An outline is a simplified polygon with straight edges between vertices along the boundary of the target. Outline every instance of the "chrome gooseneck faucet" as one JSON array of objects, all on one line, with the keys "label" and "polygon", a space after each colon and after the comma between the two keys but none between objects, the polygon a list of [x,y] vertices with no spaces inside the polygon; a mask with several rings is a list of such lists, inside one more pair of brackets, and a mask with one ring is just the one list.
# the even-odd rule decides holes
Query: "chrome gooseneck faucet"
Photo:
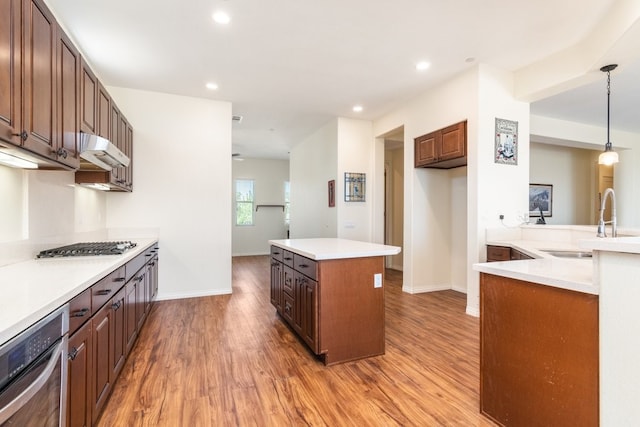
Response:
[{"label": "chrome gooseneck faucet", "polygon": [[[597,237],[606,237],[605,223],[610,223],[612,227],[612,237],[616,237],[617,235],[616,205],[616,202],[614,190],[611,188],[607,188],[604,192],[601,202],[600,212],[600,216],[598,224],[597,233]],[[611,196],[612,202],[611,221],[604,222],[604,215],[606,200],[609,195]]]}]

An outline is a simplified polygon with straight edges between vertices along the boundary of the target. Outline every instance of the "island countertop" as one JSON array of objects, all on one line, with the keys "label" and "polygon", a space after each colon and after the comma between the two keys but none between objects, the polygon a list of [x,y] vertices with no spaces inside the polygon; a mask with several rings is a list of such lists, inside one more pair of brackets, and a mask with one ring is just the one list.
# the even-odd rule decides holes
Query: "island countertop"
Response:
[{"label": "island countertop", "polygon": [[269,240],[270,244],[298,254],[314,260],[324,260],[335,259],[356,258],[378,256],[386,256],[399,254],[401,250],[400,247],[336,238],[310,238],[308,239],[293,239]]}]

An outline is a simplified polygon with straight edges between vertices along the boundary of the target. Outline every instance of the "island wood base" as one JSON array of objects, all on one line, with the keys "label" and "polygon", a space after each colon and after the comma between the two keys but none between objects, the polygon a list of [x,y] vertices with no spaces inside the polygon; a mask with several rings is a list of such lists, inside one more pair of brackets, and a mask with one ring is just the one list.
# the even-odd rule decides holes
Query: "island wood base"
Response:
[{"label": "island wood base", "polygon": [[275,246],[271,250],[271,301],[281,316],[303,340],[315,354],[320,355],[326,365],[334,364],[384,354],[385,350],[385,332],[384,287],[374,287],[374,274],[384,275],[384,256],[335,259],[315,261]]}]

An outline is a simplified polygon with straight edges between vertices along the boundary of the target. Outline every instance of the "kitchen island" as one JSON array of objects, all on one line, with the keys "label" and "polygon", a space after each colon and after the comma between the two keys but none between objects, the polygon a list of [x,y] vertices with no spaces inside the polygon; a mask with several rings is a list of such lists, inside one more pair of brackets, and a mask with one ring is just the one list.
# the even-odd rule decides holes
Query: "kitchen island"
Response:
[{"label": "kitchen island", "polygon": [[385,348],[384,284],[384,257],[400,253],[399,247],[335,238],[270,240],[271,248],[271,301],[280,316],[300,337],[315,355],[319,355],[327,365],[384,354]]}]

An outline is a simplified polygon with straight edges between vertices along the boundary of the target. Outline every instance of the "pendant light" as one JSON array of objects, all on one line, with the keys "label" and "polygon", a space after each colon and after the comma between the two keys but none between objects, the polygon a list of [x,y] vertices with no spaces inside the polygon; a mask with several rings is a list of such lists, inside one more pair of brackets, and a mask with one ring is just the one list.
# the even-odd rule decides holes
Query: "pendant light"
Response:
[{"label": "pendant light", "polygon": [[613,151],[612,144],[610,140],[610,72],[616,68],[618,64],[611,64],[600,68],[600,71],[607,73],[607,143],[606,141],[604,152],[599,155],[599,159],[598,163],[605,165],[611,165],[619,162],[618,153]]}]

